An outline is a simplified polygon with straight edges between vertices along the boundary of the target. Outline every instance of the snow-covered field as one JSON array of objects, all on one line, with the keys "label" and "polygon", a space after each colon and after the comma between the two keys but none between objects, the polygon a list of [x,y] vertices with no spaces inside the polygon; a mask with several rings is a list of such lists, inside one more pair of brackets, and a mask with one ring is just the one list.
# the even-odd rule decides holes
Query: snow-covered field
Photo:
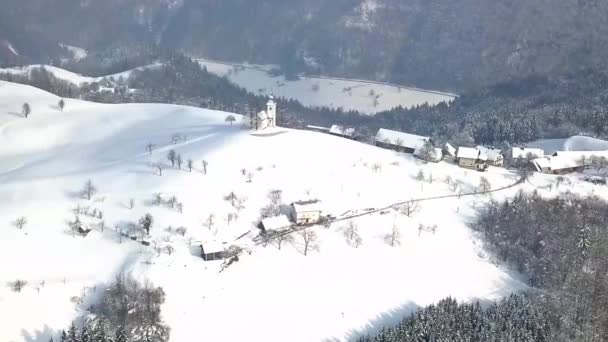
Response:
[{"label": "snow-covered field", "polygon": [[585,136],[571,136],[573,137],[562,139],[543,139],[527,144],[528,147],[540,148],[544,149],[547,154],[551,154],[557,151],[599,151],[608,150],[608,141]]},{"label": "snow-covered field", "polygon": [[[283,134],[256,136],[224,121],[227,113],[172,105],[144,104],[108,105],[69,100],[63,113],[56,108],[59,98],[32,87],[0,82],[0,323],[0,341],[47,341],[83,310],[76,303],[79,295],[89,302],[115,272],[125,271],[163,287],[167,295],[162,315],[172,329],[172,341],[208,340],[213,341],[346,341],[396,321],[418,307],[451,295],[460,300],[495,299],[525,287],[515,273],[493,263],[467,224],[490,194],[421,202],[419,211],[409,218],[395,210],[354,219],[363,243],[357,249],[346,242],[343,232],[348,222],[310,228],[319,235],[318,248],[304,257],[301,238],[297,235],[280,250],[274,244],[264,247],[253,242],[260,209],[269,203],[269,190],[283,190],[283,203],[310,198],[322,199],[326,212],[339,216],[348,211],[383,207],[403,200],[454,193],[444,180],[449,175],[464,192],[473,191],[485,174],[494,189],[515,182],[517,175],[497,167],[484,174],[462,169],[448,162],[425,164],[406,155],[320,133],[285,129]],[[175,248],[171,255],[165,247],[160,253],[133,241],[120,241],[115,229],[136,221],[148,212],[155,218],[151,233],[152,245]],[[196,247],[200,242],[242,246],[246,251],[238,261],[220,273],[221,262],[203,262]],[[78,206],[103,212],[104,231],[96,229],[86,237],[72,236],[65,221],[74,219],[73,209]],[[496,197],[510,196],[520,189],[553,192],[565,190],[568,186],[548,189],[554,177],[540,174],[527,183],[490,195]],[[192,172],[171,168],[165,156],[171,148],[195,163]],[[154,193],[161,193],[164,199],[176,196],[184,212],[153,204]],[[238,213],[224,197],[232,191],[244,202],[236,221],[228,223],[228,215]],[[78,193],[89,178],[100,190],[90,201],[82,198]],[[401,232],[400,244],[391,248],[384,239],[394,226]],[[20,278],[29,282],[21,293],[12,292],[5,284]],[[28,101],[33,107],[29,119],[20,117],[21,103]],[[20,231],[11,224],[18,217],[27,216],[28,224]],[[161,178],[149,164],[159,161],[166,165]],[[592,186],[572,180],[571,188],[589,192]],[[184,237],[166,230],[167,226],[188,228]],[[213,213],[216,223],[210,228],[201,224]],[[82,221],[98,225],[101,220],[81,215]],[[422,169],[428,181],[421,182],[414,178]],[[201,160],[208,161],[208,174],[203,174]],[[148,143],[156,145],[150,156],[145,149]],[[251,183],[242,173],[252,173]]]},{"label": "snow-covered field", "polygon": [[272,93],[281,97],[296,99],[306,106],[319,107],[341,108],[345,110],[356,110],[364,113],[373,114],[400,106],[407,108],[425,103],[434,104],[442,102],[449,102],[454,99],[456,95],[427,90],[397,86],[361,80],[351,80],[327,78],[307,77],[303,76],[298,80],[293,81],[287,80],[282,76],[273,77],[268,72],[273,66],[265,65],[235,65],[199,59],[199,63],[206,67],[208,71],[221,76],[225,76],[234,83],[254,93],[268,94]]}]

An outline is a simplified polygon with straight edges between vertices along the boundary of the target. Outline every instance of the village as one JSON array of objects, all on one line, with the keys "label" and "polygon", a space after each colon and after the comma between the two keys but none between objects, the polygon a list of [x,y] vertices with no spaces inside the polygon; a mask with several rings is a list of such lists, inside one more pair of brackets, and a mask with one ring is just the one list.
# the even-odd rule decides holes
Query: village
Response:
[{"label": "village", "polygon": [[[512,147],[505,151],[489,146],[476,145],[476,147],[454,146],[448,142],[439,147],[432,138],[398,131],[381,128],[372,139],[362,139],[355,128],[335,124],[330,127],[308,125],[308,130],[327,134],[346,139],[354,140],[402,153],[411,155],[424,163],[452,163],[464,169],[480,172],[492,172],[492,168],[506,168],[526,173],[533,172],[555,175],[561,175],[583,171],[593,168],[600,171],[608,168],[608,151],[558,151],[548,154],[542,149],[527,147]],[[379,212],[385,213],[387,208],[367,208],[361,213],[356,211],[342,214],[337,217],[324,211],[321,199],[315,198],[307,198],[290,204],[277,215],[263,216],[256,227],[261,231],[256,241],[264,244],[273,239],[316,225],[328,225],[334,222]],[[271,94],[265,109],[250,118],[249,126],[252,135],[270,137],[283,132],[277,125],[277,103]],[[235,256],[223,244],[213,243],[205,243],[200,246],[203,259],[207,261],[228,259]],[[586,175],[583,179],[595,184],[606,184],[606,176]]]}]

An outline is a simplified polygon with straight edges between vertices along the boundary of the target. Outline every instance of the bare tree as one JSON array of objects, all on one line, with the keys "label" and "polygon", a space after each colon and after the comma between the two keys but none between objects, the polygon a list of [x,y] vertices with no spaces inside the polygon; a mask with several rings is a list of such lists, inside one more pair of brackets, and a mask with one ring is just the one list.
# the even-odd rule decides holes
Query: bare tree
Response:
[{"label": "bare tree", "polygon": [[207,174],[207,170],[208,162],[206,160],[202,160],[203,173],[206,175]]},{"label": "bare tree", "polygon": [[444,181],[447,185],[451,185],[452,181],[452,179],[450,175],[447,175],[444,180]]},{"label": "bare tree", "polygon": [[385,236],[385,240],[391,247],[395,247],[401,244],[400,238],[401,240],[401,234],[399,229],[396,224],[394,222],[390,233]]},{"label": "bare tree", "polygon": [[27,118],[31,113],[31,108],[30,104],[26,102],[22,106],[22,113],[26,119]]},{"label": "bare tree", "polygon": [[141,218],[140,217],[139,223],[142,229],[145,230],[147,235],[151,234],[150,233],[150,230],[153,223],[153,219],[152,215],[148,213]]},{"label": "bare tree", "polygon": [[175,232],[178,234],[182,236],[186,236],[185,235],[187,232],[187,228],[182,226],[181,226],[177,228],[176,227]]},{"label": "bare tree", "polygon": [[425,177],[424,172],[421,170],[420,169],[415,178],[415,179],[419,181],[424,181]]},{"label": "bare tree", "polygon": [[63,110],[65,107],[65,102],[63,98],[61,99],[60,99],[58,103],[58,108],[61,110],[59,111],[63,111]]},{"label": "bare tree", "polygon": [[228,213],[225,219],[225,220],[228,226],[229,225],[235,220],[236,220],[237,215],[234,213]]},{"label": "bare tree", "polygon": [[18,218],[14,221],[13,220],[13,225],[19,229],[22,230],[27,223],[27,221],[26,217],[23,216]]},{"label": "bare tree", "polygon": [[374,163],[372,166],[372,170],[377,173],[381,172],[382,171],[382,167],[381,164],[377,163]]},{"label": "bare tree", "polygon": [[172,209],[175,208],[176,205],[178,201],[176,197],[177,196],[171,196],[169,200],[168,199],[168,203]]},{"label": "bare tree", "polygon": [[152,143],[148,143],[146,146],[146,151],[150,154],[148,155],[152,155],[153,150],[154,146]]},{"label": "bare tree", "polygon": [[92,182],[91,180],[87,180],[84,185],[84,187],[82,191],[82,195],[88,200],[91,200],[92,196],[94,196],[97,192],[98,190]]},{"label": "bare tree", "polygon": [[282,190],[274,189],[275,190],[270,190],[268,194],[268,197],[273,205],[278,205],[282,200]]},{"label": "bare tree", "polygon": [[248,171],[244,168],[243,168],[240,170],[242,175],[245,176],[247,172]]},{"label": "bare tree", "polygon": [[210,230],[211,230],[215,223],[215,216],[212,212],[202,224]]},{"label": "bare tree", "polygon": [[176,154],[175,150],[170,150],[167,155],[167,158],[171,163],[174,168],[175,164],[177,157],[177,152]]},{"label": "bare tree", "polygon": [[176,162],[178,169],[182,170],[181,169],[181,167],[183,162],[181,154],[178,154],[176,158]]},{"label": "bare tree", "polygon": [[247,182],[251,183],[253,178],[253,174],[252,172],[248,172],[247,175]]},{"label": "bare tree", "polygon": [[410,217],[419,210],[419,202],[412,200],[409,201],[404,203],[401,207],[401,213],[406,216]]},{"label": "bare tree", "polygon": [[237,200],[237,196],[232,190],[229,194],[224,197],[224,198],[225,201],[229,201],[233,207],[237,206],[235,205]]},{"label": "bare tree", "polygon": [[231,126],[236,120],[235,116],[230,114],[231,115],[228,115],[225,119],[225,121],[230,123]]},{"label": "bare tree", "polygon": [[128,204],[128,208],[132,210],[134,207],[134,199],[132,198],[130,198]]},{"label": "bare tree", "polygon": [[344,230],[344,232],[343,232],[348,244],[357,248],[361,245],[362,241],[362,239],[359,234],[358,228],[353,221],[349,221],[348,225],[347,226]]},{"label": "bare tree", "polygon": [[284,242],[291,243],[294,241],[293,236],[289,234],[277,234],[275,238],[275,240],[277,243],[277,247],[280,251],[282,247],[282,245]]},{"label": "bare tree", "polygon": [[302,238],[304,243],[304,254],[306,257],[308,252],[310,248],[310,250],[314,250],[318,249],[318,242],[317,244],[318,239],[317,235],[314,231],[309,228],[307,228],[300,231],[299,234]]},{"label": "bare tree", "polygon": [[152,164],[152,166],[153,168],[158,171],[159,176],[162,176],[163,164],[160,162],[156,162]]},{"label": "bare tree", "polygon": [[177,203],[176,206],[177,210],[179,213],[183,213],[183,205],[180,201],[180,203]]},{"label": "bare tree", "polygon": [[174,247],[170,245],[166,245],[165,248],[166,251],[168,255],[172,255],[175,251],[175,248]]},{"label": "bare tree", "polygon": [[171,141],[173,144],[177,144],[181,139],[182,141],[182,136],[178,133],[176,133],[172,135],[171,140]]},{"label": "bare tree", "polygon": [[187,167],[190,173],[191,172],[192,172],[193,165],[193,161],[192,159],[188,159],[187,162]]},{"label": "bare tree", "polygon": [[489,180],[485,177],[481,177],[480,180],[479,188],[480,192],[484,193],[488,192],[491,188],[491,186]]},{"label": "bare tree", "polygon": [[8,287],[10,287],[12,291],[19,293],[21,292],[23,288],[27,285],[27,281],[21,280],[19,279],[12,282],[7,283]]},{"label": "bare tree", "polygon": [[154,196],[154,202],[157,206],[161,205],[163,200],[162,195],[161,193],[155,193]]}]

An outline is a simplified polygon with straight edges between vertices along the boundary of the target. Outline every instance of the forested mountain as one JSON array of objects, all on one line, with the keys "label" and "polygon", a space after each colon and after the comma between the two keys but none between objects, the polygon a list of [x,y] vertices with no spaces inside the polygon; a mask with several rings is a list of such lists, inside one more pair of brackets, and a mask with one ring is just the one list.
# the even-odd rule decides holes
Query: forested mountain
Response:
[{"label": "forested mountain", "polygon": [[[8,39],[25,56],[38,60],[60,53],[49,47],[60,42],[95,50],[135,42],[157,44],[161,47],[182,49],[188,53],[225,60],[280,64],[287,74],[299,71],[387,80],[399,83],[461,92],[470,87],[490,84],[535,73],[552,74],[576,71],[582,68],[604,68],[608,44],[608,26],[604,20],[608,15],[608,2],[596,0],[583,1],[575,0],[452,1],[446,0],[265,0],[255,1],[233,0],[216,1],[206,0],[115,0],[105,1],[59,0],[51,2],[39,0],[4,0],[0,14],[0,38]],[[8,63],[8,58],[0,58],[0,63]]]}]

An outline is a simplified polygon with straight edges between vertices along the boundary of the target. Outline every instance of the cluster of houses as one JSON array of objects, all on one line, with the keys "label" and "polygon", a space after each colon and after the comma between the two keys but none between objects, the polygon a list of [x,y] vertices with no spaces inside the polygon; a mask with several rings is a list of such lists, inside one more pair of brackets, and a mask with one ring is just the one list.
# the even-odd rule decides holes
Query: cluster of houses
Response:
[{"label": "cluster of houses", "polygon": [[[608,159],[608,151],[560,151],[547,155],[543,149],[522,147],[513,147],[506,155],[502,150],[486,146],[468,147],[455,147],[448,143],[441,148],[437,148],[430,137],[423,136],[381,128],[374,137],[373,142],[376,146],[406,153],[410,153],[419,158],[432,162],[438,162],[442,160],[451,160],[461,167],[485,172],[490,166],[501,167],[505,166],[505,160],[509,158],[509,166],[522,167],[528,167],[537,172],[552,174],[562,174],[581,171],[590,165],[591,157],[603,157]],[[326,133],[345,138],[356,140],[361,140],[354,128],[336,125],[330,127],[308,126],[308,129]]]}]

